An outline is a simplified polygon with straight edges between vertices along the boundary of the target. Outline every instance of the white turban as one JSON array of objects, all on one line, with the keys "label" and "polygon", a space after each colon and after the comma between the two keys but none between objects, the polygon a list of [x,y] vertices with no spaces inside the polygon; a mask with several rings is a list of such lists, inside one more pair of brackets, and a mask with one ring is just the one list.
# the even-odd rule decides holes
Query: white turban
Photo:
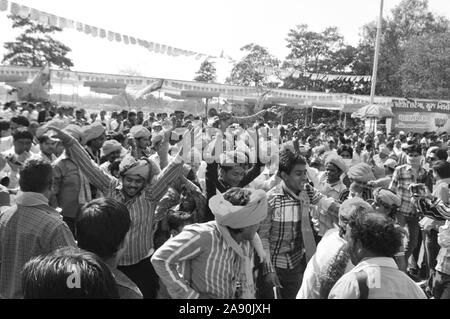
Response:
[{"label": "white turban", "polygon": [[151,132],[145,127],[141,125],[136,125],[138,126],[133,126],[130,130],[130,134],[131,134],[133,138],[137,139],[142,138],[150,138],[151,134]]},{"label": "white turban", "polygon": [[352,166],[348,171],[347,176],[352,179],[359,182],[367,182],[376,179],[372,171],[372,170],[371,166],[365,163],[359,163],[357,164]]},{"label": "white turban", "polygon": [[373,193],[375,200],[379,199],[380,200],[387,205],[391,206],[396,205],[398,208],[401,204],[401,200],[400,197],[393,192],[389,190],[380,188],[376,188]]},{"label": "white turban", "polygon": [[330,163],[335,165],[336,166],[344,173],[347,171],[347,167],[345,163],[341,157],[340,156],[332,155],[326,157],[325,164],[326,165]]},{"label": "white turban", "polygon": [[339,216],[344,218],[347,219],[351,218],[355,213],[357,213],[362,209],[366,212],[372,212],[373,210],[372,206],[366,202],[366,201],[361,198],[357,197],[353,198],[351,198],[346,200],[340,205],[339,212]]},{"label": "white turban", "polygon": [[86,143],[90,141],[91,140],[98,138],[104,134],[106,130],[104,126],[100,123],[99,122],[95,122],[95,123],[89,125],[82,128],[86,141]]},{"label": "white turban", "polygon": [[104,142],[101,150],[102,152],[102,156],[106,156],[114,152],[118,151],[122,151],[122,146],[118,141],[114,140],[108,140]]},{"label": "white turban", "polygon": [[220,225],[227,226],[233,229],[238,229],[256,225],[263,221],[267,215],[268,206],[266,192],[262,190],[253,190],[250,196],[250,200],[248,204],[244,206],[235,206],[223,198],[223,194],[218,193],[209,200],[209,207],[214,215],[217,223]]},{"label": "white turban", "polygon": [[73,124],[68,124],[63,130],[80,142],[82,145],[86,144],[86,139],[82,129],[80,126]]},{"label": "white turban", "polygon": [[151,171],[153,177],[155,174],[160,169],[156,170],[152,164],[151,160],[147,161],[148,160],[137,160],[132,156],[128,154],[121,162],[119,166],[119,171],[121,176],[132,175],[137,175],[147,180]]}]

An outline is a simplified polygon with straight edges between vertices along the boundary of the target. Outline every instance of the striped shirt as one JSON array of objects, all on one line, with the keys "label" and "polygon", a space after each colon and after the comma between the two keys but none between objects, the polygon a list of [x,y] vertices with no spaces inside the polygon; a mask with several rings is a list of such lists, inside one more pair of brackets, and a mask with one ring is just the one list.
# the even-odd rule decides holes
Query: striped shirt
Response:
[{"label": "striped shirt", "polygon": [[[221,234],[215,220],[205,223],[186,226],[181,233],[170,239],[156,251],[151,260],[155,270],[163,282],[172,298],[177,299],[197,299],[202,294],[214,299],[231,299],[235,298],[236,285],[241,257],[228,245]],[[246,241],[241,244],[245,255],[250,257],[252,253],[251,244]]]},{"label": "striped shirt", "polygon": [[411,194],[408,188],[411,184],[416,183],[419,181],[428,184],[429,177],[426,171],[422,167],[419,169],[418,176],[414,175],[411,165],[406,164],[396,168],[393,174],[392,181],[389,188],[397,194],[401,199],[401,204],[397,211],[404,216],[414,216],[418,213],[413,207],[411,200]]},{"label": "striped shirt", "polygon": [[326,224],[322,226],[322,223],[326,223],[336,219],[339,208],[339,204],[334,199],[326,197],[316,190],[311,202],[305,192],[301,192],[298,197],[293,194],[281,183],[267,193],[269,206],[267,218],[262,222],[258,232],[261,238],[264,249],[270,256],[272,264],[278,268],[289,269],[293,269],[300,263],[305,252],[301,228],[301,219],[304,209],[309,216],[309,209],[311,204],[317,205],[322,215],[329,215],[330,218],[319,218],[322,227],[331,228],[332,225]]},{"label": "striped shirt", "polygon": [[49,253],[57,248],[67,246],[76,246],[73,236],[67,225],[63,221],[59,213],[48,205],[48,199],[41,194],[35,193],[22,193],[17,199],[18,205],[11,207],[0,215],[0,299],[5,298],[22,298],[21,279],[21,271],[26,262],[37,255]]},{"label": "striped shirt", "polygon": [[113,198],[125,204],[130,213],[131,221],[131,225],[130,230],[125,239],[126,248],[123,255],[119,261],[119,265],[126,266],[135,264],[153,253],[153,240],[154,230],[157,222],[154,217],[155,209],[159,201],[166,192],[171,183],[181,176],[182,168],[182,160],[179,156],[170,164],[137,195],[127,201],[122,190],[122,182],[116,178],[104,173],[96,163],[92,161],[88,154],[83,148],[74,138],[68,137],[63,143],[70,158],[78,165],[89,181],[105,195],[105,197]]}]

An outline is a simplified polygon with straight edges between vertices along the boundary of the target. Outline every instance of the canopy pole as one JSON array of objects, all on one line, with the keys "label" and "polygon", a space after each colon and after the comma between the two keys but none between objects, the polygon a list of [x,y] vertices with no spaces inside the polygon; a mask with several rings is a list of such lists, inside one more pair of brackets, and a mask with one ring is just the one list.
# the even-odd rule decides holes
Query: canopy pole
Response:
[{"label": "canopy pole", "polygon": [[376,41],[374,59],[373,67],[372,80],[371,87],[370,100],[370,104],[374,104],[375,89],[376,89],[377,74],[378,62],[380,46],[381,34],[382,20],[383,6],[384,0],[380,0],[380,10],[378,20],[377,28]]}]

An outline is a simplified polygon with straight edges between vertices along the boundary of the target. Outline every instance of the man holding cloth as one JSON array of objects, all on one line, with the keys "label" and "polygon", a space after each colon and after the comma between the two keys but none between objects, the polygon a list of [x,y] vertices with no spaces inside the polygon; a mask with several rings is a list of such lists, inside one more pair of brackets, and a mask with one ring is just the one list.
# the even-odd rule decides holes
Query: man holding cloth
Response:
[{"label": "man holding cloth", "polygon": [[253,263],[251,259],[254,247],[261,259],[265,258],[259,237],[256,233],[260,223],[267,216],[267,198],[265,192],[261,190],[253,190],[235,187],[222,194],[218,193],[210,199],[209,206],[215,217],[214,221],[186,226],[182,232],[169,240],[154,253],[152,261],[156,271],[166,286],[172,298],[183,299],[197,298],[230,299],[250,299],[255,298],[255,291],[252,270]]}]

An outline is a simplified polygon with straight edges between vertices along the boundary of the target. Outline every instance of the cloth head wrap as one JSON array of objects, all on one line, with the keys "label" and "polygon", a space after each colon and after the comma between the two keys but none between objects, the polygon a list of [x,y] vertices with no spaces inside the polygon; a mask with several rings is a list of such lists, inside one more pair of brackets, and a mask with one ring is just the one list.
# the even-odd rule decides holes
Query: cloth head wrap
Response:
[{"label": "cloth head wrap", "polygon": [[132,156],[128,154],[121,162],[119,166],[119,172],[121,176],[132,175],[137,175],[144,178],[144,179],[148,179],[150,173],[152,173],[152,176],[156,176],[153,174],[160,170],[156,168],[156,164],[153,165],[151,160],[137,160]]},{"label": "cloth head wrap", "polygon": [[380,200],[387,205],[391,206],[396,205],[398,208],[401,204],[401,200],[400,197],[391,191],[386,189],[378,188],[373,191],[375,200],[379,199]]},{"label": "cloth head wrap", "polygon": [[163,140],[164,138],[164,133],[155,133],[157,134],[153,134],[151,139],[151,143],[154,144],[155,144]]},{"label": "cloth head wrap", "polygon": [[386,166],[390,168],[395,169],[398,163],[393,159],[387,159],[385,163],[384,162],[384,166]]},{"label": "cloth head wrap", "polygon": [[263,221],[267,215],[268,206],[266,192],[262,190],[253,190],[251,194],[249,203],[245,206],[235,206],[229,202],[219,193],[211,198],[209,201],[209,207],[214,215],[217,223],[220,225],[227,226],[233,229],[238,229],[256,225]]},{"label": "cloth head wrap", "polygon": [[145,127],[141,125],[136,125],[138,126],[133,126],[130,130],[130,134],[131,134],[133,138],[137,139],[142,138],[148,138],[151,136],[151,132]]},{"label": "cloth head wrap", "polygon": [[122,151],[122,146],[118,141],[114,140],[108,140],[104,142],[104,143],[101,150],[103,156],[106,156],[116,151]]},{"label": "cloth head wrap", "polygon": [[83,145],[86,144],[86,139],[82,129],[80,126],[73,124],[68,124],[63,130],[76,139]]},{"label": "cloth head wrap", "polygon": [[371,205],[361,198],[357,197],[354,198],[351,198],[344,201],[341,205],[339,209],[339,217],[342,217],[348,220],[349,219],[356,213],[360,212],[362,208],[365,212],[373,212],[373,209]]},{"label": "cloth head wrap", "polygon": [[375,177],[372,171],[372,169],[370,165],[365,163],[358,163],[350,168],[348,171],[347,176],[352,179],[359,182],[367,182],[373,180],[375,180]]},{"label": "cloth head wrap", "polygon": [[95,122],[95,123],[89,125],[82,128],[86,141],[86,143],[90,141],[91,140],[98,138],[103,134],[104,134],[106,130],[104,126],[100,123],[99,122]]},{"label": "cloth head wrap", "polygon": [[336,166],[344,173],[347,171],[347,167],[345,163],[341,157],[339,156],[327,156],[326,160],[325,161],[325,165],[329,164],[330,163],[335,165]]}]

